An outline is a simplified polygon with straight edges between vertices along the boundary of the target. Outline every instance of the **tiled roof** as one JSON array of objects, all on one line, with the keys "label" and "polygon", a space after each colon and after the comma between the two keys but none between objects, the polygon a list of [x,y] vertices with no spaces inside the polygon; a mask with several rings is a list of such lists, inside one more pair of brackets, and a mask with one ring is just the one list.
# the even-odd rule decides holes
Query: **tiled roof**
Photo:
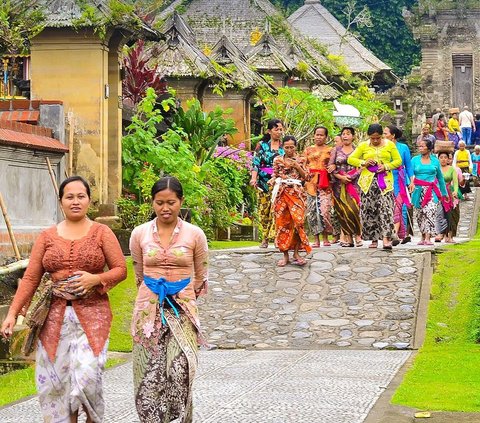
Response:
[{"label": "tiled roof", "polygon": [[340,22],[321,4],[320,0],[307,0],[304,5],[291,15],[288,20],[292,25],[305,35],[314,39],[327,46],[331,54],[343,56],[345,62],[353,73],[391,71],[391,68],[380,60],[369,50],[358,41],[353,35],[349,34]]},{"label": "tiled roof", "polygon": [[14,121],[30,123],[35,123],[39,121],[40,112],[35,110],[19,110],[15,111],[8,111],[0,112],[0,121]]},{"label": "tiled roof", "polygon": [[56,152],[57,153],[66,153],[69,151],[67,147],[59,141],[51,137],[52,132],[51,129],[39,127],[37,126],[13,122],[0,121],[0,145],[6,145],[35,150]]}]

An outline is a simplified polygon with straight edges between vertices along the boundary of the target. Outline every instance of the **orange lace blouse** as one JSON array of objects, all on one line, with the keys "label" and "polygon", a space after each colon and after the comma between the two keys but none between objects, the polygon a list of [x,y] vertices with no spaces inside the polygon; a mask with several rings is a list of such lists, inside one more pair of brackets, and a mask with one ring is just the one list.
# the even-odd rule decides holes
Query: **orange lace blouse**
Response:
[{"label": "orange lace blouse", "polygon": [[[42,275],[46,272],[50,273],[54,281],[65,279],[78,270],[84,271],[94,274],[101,274],[101,283],[91,295],[84,299],[79,299],[71,302],[86,334],[89,343],[96,357],[101,352],[109,335],[112,317],[107,291],[126,278],[127,272],[125,260],[120,245],[110,228],[105,225],[93,222],[88,234],[79,240],[69,240],[59,237],[56,226],[50,227],[41,233],[33,246],[28,267],[20,283],[10,308],[15,315],[19,314],[23,306],[30,302],[40,282]],[[53,296],[50,310],[40,336],[41,341],[51,360],[54,361],[59,340],[61,327],[66,306],[66,300]],[[105,265],[109,266],[108,271],[104,271]]]}]

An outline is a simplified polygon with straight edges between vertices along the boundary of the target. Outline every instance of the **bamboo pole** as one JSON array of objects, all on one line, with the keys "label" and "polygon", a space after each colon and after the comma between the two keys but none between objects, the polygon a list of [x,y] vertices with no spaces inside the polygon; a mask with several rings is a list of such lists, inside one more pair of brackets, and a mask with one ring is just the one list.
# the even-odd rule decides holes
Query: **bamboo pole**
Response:
[{"label": "bamboo pole", "polygon": [[[53,169],[51,165],[51,163],[48,157],[45,157],[45,159],[49,173],[51,178],[52,184],[54,188],[57,199],[58,198],[59,192],[58,187]],[[63,209],[61,207],[60,209],[61,211],[64,218],[65,218],[65,213]]]},{"label": "bamboo pole", "polygon": [[72,175],[73,173],[73,160],[74,138],[73,113],[69,112],[68,115],[68,146],[69,150],[68,157],[68,175]]},{"label": "bamboo pole", "polygon": [[19,251],[18,248],[15,237],[10,220],[7,213],[7,209],[2,195],[0,192],[0,206],[2,211],[9,235],[14,252],[17,260],[21,260],[21,256]]},{"label": "bamboo pole", "polygon": [[26,269],[28,265],[29,261],[29,259],[26,259],[18,261],[4,266],[0,266],[0,276],[14,272],[20,270]]}]

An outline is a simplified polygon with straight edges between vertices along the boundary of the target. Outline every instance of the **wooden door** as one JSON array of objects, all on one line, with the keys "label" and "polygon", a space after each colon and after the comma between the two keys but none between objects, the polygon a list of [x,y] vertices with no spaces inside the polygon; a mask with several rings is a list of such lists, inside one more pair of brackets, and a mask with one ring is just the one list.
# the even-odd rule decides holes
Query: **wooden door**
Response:
[{"label": "wooden door", "polygon": [[470,110],[472,110],[473,102],[473,58],[471,54],[454,54],[452,57],[453,66],[452,81],[452,102],[451,106],[460,108],[461,111],[465,105],[469,106]]}]

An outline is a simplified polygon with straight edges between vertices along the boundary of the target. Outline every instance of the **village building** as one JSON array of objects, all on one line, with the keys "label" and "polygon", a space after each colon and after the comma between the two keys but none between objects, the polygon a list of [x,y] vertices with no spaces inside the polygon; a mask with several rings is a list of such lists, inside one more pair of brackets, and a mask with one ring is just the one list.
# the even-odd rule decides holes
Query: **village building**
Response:
[{"label": "village building", "polygon": [[157,40],[158,34],[141,23],[139,18],[132,17],[133,23],[123,16],[118,24],[108,19],[111,13],[108,1],[98,1],[94,3],[99,15],[99,22],[93,24],[86,19],[80,2],[73,1],[44,0],[44,12],[47,19],[45,29],[31,40],[31,99],[62,99],[72,132],[73,172],[84,176],[92,186],[92,197],[96,205],[112,205],[121,194],[122,183],[121,170],[122,104],[120,58],[121,48],[129,38],[144,36]]},{"label": "village building", "polygon": [[[2,178],[0,193],[10,223],[14,229],[18,252],[22,255],[27,255],[33,243],[41,230],[58,222],[61,217],[57,195],[53,181],[58,185],[65,172],[65,162],[64,157],[68,150],[64,142],[64,126],[63,105],[61,101],[17,100],[0,100],[0,174]],[[15,257],[15,252],[9,237],[6,219],[0,218],[0,263],[2,257]]]},{"label": "village building", "polygon": [[[253,4],[247,0],[236,1],[233,8],[230,3],[222,0],[207,1],[203,0],[194,0],[185,5],[182,1],[174,1],[156,15],[158,20],[166,20],[161,31],[166,40],[156,44],[153,63],[158,64],[158,71],[166,76],[170,86],[176,90],[179,98],[183,100],[189,95],[200,100],[205,110],[212,110],[216,105],[226,108],[233,108],[238,131],[230,142],[235,145],[248,142],[252,134],[252,123],[257,113],[253,108],[255,101],[255,88],[269,86],[273,89],[290,86],[312,91],[323,99],[336,98],[339,94],[339,87],[336,78],[337,70],[320,49],[296,31],[269,1],[259,0]],[[218,82],[223,79],[226,90],[218,96]]]},{"label": "village building", "polygon": [[352,73],[361,77],[371,79],[371,84],[377,89],[382,89],[393,84],[396,79],[392,72],[392,68],[378,58],[368,49],[351,33],[322,5],[320,0],[305,0],[304,5],[295,11],[288,19],[291,25],[307,37],[315,40],[327,48],[329,54],[341,57]]},{"label": "village building", "polygon": [[421,125],[438,108],[448,113],[449,108],[462,108],[467,105],[473,112],[480,111],[480,45],[478,41],[480,37],[480,3],[463,0],[459,0],[455,2],[443,2],[437,5],[426,1],[420,1],[413,14],[406,12],[405,16],[413,31],[415,37],[420,41],[422,50],[422,59],[420,67],[414,70],[408,79],[410,95],[414,96],[412,108],[412,114],[414,121],[414,133],[420,133]]}]

